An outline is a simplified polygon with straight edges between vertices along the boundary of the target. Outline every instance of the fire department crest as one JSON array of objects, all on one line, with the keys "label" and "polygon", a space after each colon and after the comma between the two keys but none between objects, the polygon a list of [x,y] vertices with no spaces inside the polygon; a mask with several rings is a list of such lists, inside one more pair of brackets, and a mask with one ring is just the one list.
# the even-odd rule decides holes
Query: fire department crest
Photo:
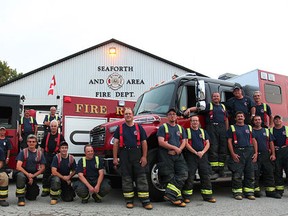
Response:
[{"label": "fire department crest", "polygon": [[120,74],[116,73],[112,73],[114,74],[110,74],[107,79],[106,81],[109,88],[111,88],[113,90],[117,90],[122,87],[124,83],[124,79],[123,78]]},{"label": "fire department crest", "polygon": [[137,130],[136,131],[135,129],[134,134],[136,137],[138,133],[137,134]]}]

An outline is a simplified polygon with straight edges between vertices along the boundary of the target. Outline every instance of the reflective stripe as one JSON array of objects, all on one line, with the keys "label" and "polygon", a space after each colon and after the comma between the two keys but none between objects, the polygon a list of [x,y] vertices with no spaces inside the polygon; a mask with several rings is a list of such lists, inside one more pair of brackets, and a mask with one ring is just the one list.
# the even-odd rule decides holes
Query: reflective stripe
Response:
[{"label": "reflective stripe", "polygon": [[280,185],[282,186],[277,186],[275,187],[277,191],[278,190],[284,190],[284,185]]},{"label": "reflective stripe", "polygon": [[149,197],[149,192],[138,192],[138,197],[141,198],[145,198]]},{"label": "reflective stripe", "polygon": [[276,190],[276,188],[274,187],[265,187],[265,190],[269,192],[272,192]]},{"label": "reflective stripe", "polygon": [[[188,138],[187,136],[188,142],[192,147],[192,137],[191,128],[187,128],[187,134]],[[205,135],[204,129],[200,128],[199,129],[201,133],[204,147],[205,147],[206,144]]]},{"label": "reflective stripe", "polygon": [[[285,145],[288,145],[288,126],[284,126],[285,128],[286,140]],[[270,131],[272,135],[273,133],[274,127],[272,128],[270,128]]]},{"label": "reflective stripe", "polygon": [[8,195],[8,190],[0,190],[0,196],[3,196]]},{"label": "reflective stripe", "polygon": [[50,192],[50,188],[42,188],[42,191],[45,192]]},{"label": "reflective stripe", "polygon": [[[169,131],[167,123],[164,123],[163,126],[164,126],[165,134],[165,141],[168,141],[169,139]],[[180,140],[182,140],[182,132],[183,134],[182,127],[180,125],[176,124],[178,127],[180,134]]]},{"label": "reflective stripe", "polygon": [[177,197],[178,196],[180,195],[181,197],[181,192],[177,187],[170,183],[168,183],[167,188],[177,193]]},{"label": "reflective stripe", "polygon": [[201,194],[211,195],[213,193],[212,190],[201,189]]},{"label": "reflective stripe", "polygon": [[257,187],[253,190],[256,192],[260,192],[260,187]]},{"label": "reflective stripe", "polygon": [[212,167],[216,167],[220,165],[219,164],[218,162],[210,162],[210,164]]},{"label": "reflective stripe", "polygon": [[90,194],[89,194],[84,198],[82,199],[84,200],[88,200],[90,198]]},{"label": "reflective stripe", "polygon": [[124,198],[133,198],[134,196],[134,192],[128,192],[124,193],[123,191],[123,194]]},{"label": "reflective stripe", "polygon": [[[213,109],[213,104],[214,103],[210,102],[209,112],[210,120],[213,120],[214,116]],[[224,111],[225,111],[224,116],[224,122],[226,119],[226,109],[225,105],[221,103],[221,105]]]},{"label": "reflective stripe", "polygon": [[242,193],[243,191],[243,189],[242,188],[234,189],[232,187],[232,192],[235,193]]},{"label": "reflective stripe", "polygon": [[61,194],[61,190],[56,191],[50,190],[50,195],[55,196],[57,196]]},{"label": "reflective stripe", "polygon": [[[87,173],[85,172],[87,172],[86,167],[86,157],[82,157],[83,172],[83,174],[85,177]],[[99,169],[99,157],[97,156],[95,156],[96,168],[97,169]]]},{"label": "reflective stripe", "polygon": [[250,188],[244,187],[244,192],[254,192],[254,188]]},{"label": "reflective stripe", "polygon": [[18,188],[16,188],[16,194],[24,194],[25,192],[25,187],[20,189]]},{"label": "reflective stripe", "polygon": [[[237,139],[236,130],[234,125],[229,126],[231,127],[233,138],[234,144],[237,144],[238,143]],[[253,126],[249,125],[248,126],[250,133],[250,144],[252,144],[252,127]]]},{"label": "reflective stripe", "polygon": [[225,163],[223,162],[218,162],[218,166],[220,167],[224,167]]},{"label": "reflective stripe", "polygon": [[186,195],[192,195],[193,194],[193,190],[183,190],[183,194]]}]

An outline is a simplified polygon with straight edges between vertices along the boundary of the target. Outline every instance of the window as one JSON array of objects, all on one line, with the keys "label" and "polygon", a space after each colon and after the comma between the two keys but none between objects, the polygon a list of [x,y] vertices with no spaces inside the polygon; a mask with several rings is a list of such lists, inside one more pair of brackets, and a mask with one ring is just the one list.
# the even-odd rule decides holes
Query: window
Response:
[{"label": "window", "polygon": [[12,111],[12,108],[10,107],[0,106],[0,125],[2,125],[6,127],[7,128],[11,128]]},{"label": "window", "polygon": [[265,96],[266,100],[268,103],[281,104],[282,102],[282,94],[281,87],[277,85],[265,84],[264,87]]}]

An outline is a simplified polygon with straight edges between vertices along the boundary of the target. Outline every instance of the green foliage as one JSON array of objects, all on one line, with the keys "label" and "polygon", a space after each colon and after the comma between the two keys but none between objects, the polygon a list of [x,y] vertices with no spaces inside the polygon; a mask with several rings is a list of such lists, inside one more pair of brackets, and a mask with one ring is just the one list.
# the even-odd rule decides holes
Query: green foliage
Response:
[{"label": "green foliage", "polygon": [[3,61],[0,60],[0,85],[4,83],[13,79],[17,78],[17,77],[22,75],[22,73],[17,73],[16,69],[13,69],[8,66],[7,62]]}]

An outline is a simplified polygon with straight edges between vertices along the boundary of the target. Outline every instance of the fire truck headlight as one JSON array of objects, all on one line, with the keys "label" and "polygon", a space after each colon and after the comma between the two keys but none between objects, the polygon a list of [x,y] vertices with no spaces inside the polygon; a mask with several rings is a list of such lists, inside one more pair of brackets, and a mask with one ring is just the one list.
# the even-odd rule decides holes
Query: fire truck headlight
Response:
[{"label": "fire truck headlight", "polygon": [[114,143],[114,137],[112,137],[110,141],[110,144],[113,145]]},{"label": "fire truck headlight", "polygon": [[117,126],[113,126],[109,128],[109,132],[112,133],[114,133],[116,130],[118,126],[116,125]]}]

